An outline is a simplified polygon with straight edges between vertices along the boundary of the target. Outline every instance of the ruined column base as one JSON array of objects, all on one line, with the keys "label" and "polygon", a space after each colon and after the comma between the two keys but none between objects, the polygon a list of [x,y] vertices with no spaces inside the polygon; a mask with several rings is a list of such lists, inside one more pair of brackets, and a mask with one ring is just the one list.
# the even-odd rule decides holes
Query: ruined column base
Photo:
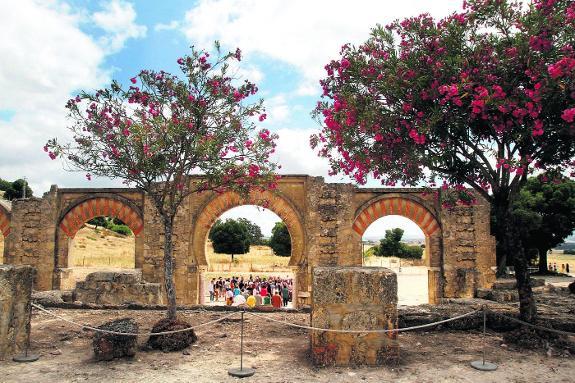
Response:
[{"label": "ruined column base", "polygon": [[0,265],[0,360],[4,360],[10,355],[16,354],[24,351],[30,330],[30,309],[31,295],[35,273],[35,269],[30,266],[22,266]]},{"label": "ruined column base", "polygon": [[[396,274],[387,268],[375,267],[316,267],[313,272],[313,285],[311,323],[313,327],[343,330],[380,330],[397,328],[397,281]],[[396,333],[344,333],[311,331],[311,353],[314,364],[320,366],[376,366],[396,363],[399,358],[399,346]]]}]

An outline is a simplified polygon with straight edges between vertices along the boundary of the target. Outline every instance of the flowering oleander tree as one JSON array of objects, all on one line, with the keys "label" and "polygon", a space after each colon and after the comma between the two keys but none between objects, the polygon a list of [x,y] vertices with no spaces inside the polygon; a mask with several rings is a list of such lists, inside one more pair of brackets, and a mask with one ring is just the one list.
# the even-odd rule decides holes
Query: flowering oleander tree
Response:
[{"label": "flowering oleander tree", "polygon": [[[176,318],[176,294],[173,277],[173,228],[175,216],[186,197],[206,191],[224,192],[230,190],[245,194],[255,189],[270,189],[275,187],[275,164],[268,159],[275,147],[277,136],[264,129],[256,131],[256,123],[266,119],[263,101],[249,102],[249,98],[258,92],[256,85],[246,80],[242,82],[231,74],[230,62],[241,59],[241,51],[223,54],[216,42],[217,57],[212,59],[207,51],[192,49],[191,54],[177,60],[183,75],[182,79],[163,71],[143,70],[132,79],[128,90],[115,81],[108,87],[93,93],[83,92],[67,103],[73,142],[61,144],[55,139],[50,140],[44,148],[52,158],[61,157],[71,169],[84,171],[89,180],[93,175],[121,179],[148,194],[162,220],[165,233],[164,248],[165,287],[168,300],[168,318]],[[202,182],[189,182],[189,174],[203,174]]]},{"label": "flowering oleander tree", "polygon": [[456,203],[473,203],[473,194],[468,191],[469,187],[492,203],[500,266],[505,266],[505,257],[513,258],[520,297],[520,309],[522,318],[532,320],[536,314],[525,257],[510,214],[510,206],[529,175],[534,173],[552,181],[558,173],[568,174],[573,166],[575,123],[575,3],[567,0],[535,0],[529,5],[503,0],[472,0],[464,2],[463,11],[436,22],[427,14],[374,28],[369,39],[359,46],[343,45],[339,60],[326,64],[327,77],[321,81],[323,96],[313,114],[324,128],[311,138],[311,146],[330,161],[332,172],[350,175],[362,185],[370,175],[390,186],[400,182],[406,185],[443,182],[442,202],[449,207]]}]

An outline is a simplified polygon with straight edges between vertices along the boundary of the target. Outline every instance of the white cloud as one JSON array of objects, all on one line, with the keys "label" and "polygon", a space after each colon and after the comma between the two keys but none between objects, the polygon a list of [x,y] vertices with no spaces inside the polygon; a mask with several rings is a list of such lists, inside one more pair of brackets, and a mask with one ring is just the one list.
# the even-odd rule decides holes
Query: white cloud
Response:
[{"label": "white cloud", "polygon": [[177,29],[180,25],[180,23],[176,20],[175,20],[168,23],[159,23],[154,26],[154,30],[157,31],[166,31],[173,30]]},{"label": "white cloud", "polygon": [[[56,183],[62,186],[86,185],[84,174],[64,172],[60,161],[51,161],[41,148],[49,138],[57,137],[64,140],[68,137],[65,103],[72,93],[80,89],[94,89],[108,82],[111,74],[102,67],[109,50],[79,28],[85,21],[85,11],[72,10],[64,1],[56,0],[38,1],[24,0],[16,2],[0,2],[0,35],[5,37],[0,40],[0,110],[13,111],[13,117],[7,121],[0,119],[0,177],[10,180],[26,176],[37,196],[48,190],[50,184]],[[120,26],[108,19],[108,24],[102,24],[113,36]],[[119,181],[97,180],[90,186],[119,185]],[[133,36],[134,31],[126,33]]]},{"label": "white cloud", "polygon": [[265,100],[265,104],[267,112],[269,124],[276,124],[284,122],[288,120],[290,115],[290,111],[288,105],[285,95],[280,94]]},{"label": "white cloud", "polygon": [[94,13],[92,17],[95,24],[107,33],[101,37],[100,42],[105,48],[111,52],[116,52],[122,49],[126,41],[131,38],[141,38],[146,36],[147,29],[146,26],[139,25],[135,23],[136,13],[132,4],[119,0],[112,0],[105,4],[102,11]]},{"label": "white cloud", "polygon": [[311,129],[285,129],[275,130],[279,135],[279,139],[277,143],[276,153],[274,155],[273,160],[279,163],[282,167],[280,174],[305,174],[315,176],[326,176],[329,169],[328,163],[325,159],[319,158],[309,145],[309,138],[311,134],[316,133],[316,131]]},{"label": "white cloud", "polygon": [[399,2],[358,0],[352,3],[348,1],[320,0],[313,1],[301,0],[282,1],[278,0],[268,0],[264,2],[256,0],[200,0],[198,5],[187,11],[181,25],[184,33],[191,42],[203,47],[210,47],[214,40],[218,40],[230,47],[240,47],[246,54],[259,53],[292,65],[298,69],[303,76],[304,84],[299,90],[302,94],[311,94],[309,80],[317,85],[317,80],[325,74],[323,67],[332,59],[337,58],[341,45],[348,42],[359,43],[367,39],[371,28],[378,23],[385,24],[397,18],[406,17],[428,12],[437,17],[441,17],[461,8],[461,0],[437,0],[433,1],[407,0]]}]

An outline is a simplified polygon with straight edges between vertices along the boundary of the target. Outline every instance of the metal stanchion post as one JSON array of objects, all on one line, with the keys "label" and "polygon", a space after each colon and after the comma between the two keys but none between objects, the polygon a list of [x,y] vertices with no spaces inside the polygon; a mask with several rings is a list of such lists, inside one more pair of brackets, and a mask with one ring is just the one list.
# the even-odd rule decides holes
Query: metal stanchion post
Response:
[{"label": "metal stanchion post", "polygon": [[483,308],[483,341],[482,360],[472,361],[471,366],[476,369],[482,371],[495,371],[498,366],[493,363],[485,361],[486,351],[486,316],[487,310],[485,306]]},{"label": "metal stanchion post", "polygon": [[29,354],[30,340],[31,327],[32,313],[31,301],[29,304],[29,315],[27,327],[27,337],[25,345],[25,351],[24,355],[20,355],[13,357],[13,361],[20,362],[24,363],[37,361],[39,359],[39,355],[33,354]]},{"label": "metal stanchion post", "polygon": [[241,313],[241,337],[240,343],[241,341],[240,350],[240,367],[238,370],[237,368],[228,370],[228,374],[231,376],[241,378],[253,376],[255,374],[255,370],[250,368],[243,368],[243,346],[244,324],[244,319],[245,309]]}]

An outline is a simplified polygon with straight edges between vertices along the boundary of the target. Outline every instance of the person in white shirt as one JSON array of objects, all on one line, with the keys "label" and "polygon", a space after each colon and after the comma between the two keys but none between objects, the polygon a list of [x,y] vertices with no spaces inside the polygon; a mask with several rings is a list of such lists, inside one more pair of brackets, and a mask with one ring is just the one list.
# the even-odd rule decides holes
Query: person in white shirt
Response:
[{"label": "person in white shirt", "polygon": [[242,294],[238,294],[233,298],[233,302],[232,306],[237,306],[242,305],[246,303],[246,299]]}]

